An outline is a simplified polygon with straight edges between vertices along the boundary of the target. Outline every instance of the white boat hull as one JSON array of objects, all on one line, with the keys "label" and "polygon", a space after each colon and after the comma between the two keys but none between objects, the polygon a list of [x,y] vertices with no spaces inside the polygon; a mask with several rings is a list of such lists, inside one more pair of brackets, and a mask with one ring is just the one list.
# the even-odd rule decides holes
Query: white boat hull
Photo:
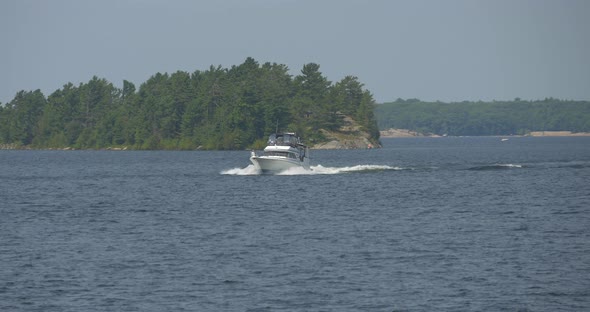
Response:
[{"label": "white boat hull", "polygon": [[251,156],[250,160],[256,168],[264,173],[277,173],[282,172],[288,170],[292,168],[301,168],[309,170],[309,165],[296,159],[292,159],[283,157],[263,156]]}]

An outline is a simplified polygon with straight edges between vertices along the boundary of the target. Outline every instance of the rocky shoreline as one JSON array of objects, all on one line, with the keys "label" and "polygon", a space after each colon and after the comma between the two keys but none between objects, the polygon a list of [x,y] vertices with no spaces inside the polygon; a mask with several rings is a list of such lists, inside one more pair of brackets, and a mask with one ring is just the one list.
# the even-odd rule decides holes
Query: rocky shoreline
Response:
[{"label": "rocky shoreline", "polygon": [[364,149],[379,148],[382,146],[377,142],[371,142],[371,135],[367,132],[362,130],[361,126],[353,119],[351,117],[343,115],[343,126],[337,131],[330,131],[323,129],[320,130],[324,136],[328,141],[311,146],[312,149]]},{"label": "rocky shoreline", "polygon": [[415,137],[439,137],[441,136],[433,134],[427,133],[421,133],[414,131],[406,129],[395,129],[391,128],[393,129],[384,130],[380,131],[380,137],[383,138],[394,138]]},{"label": "rocky shoreline", "polygon": [[[78,149],[70,147],[56,148],[34,148],[30,146],[26,146],[20,145],[13,143],[9,143],[11,144],[0,144],[0,150],[46,150],[67,151],[71,151],[78,150]],[[128,150],[128,149],[127,145],[123,147],[109,147],[101,149],[97,149],[99,150],[116,151],[124,151]]]},{"label": "rocky shoreline", "polygon": [[361,137],[360,138],[340,139],[334,139],[324,143],[317,144],[311,147],[313,149],[368,149],[375,148],[381,146],[374,146],[367,138]]},{"label": "rocky shoreline", "polygon": [[[439,135],[428,133],[421,133],[414,131],[406,129],[389,129],[380,131],[381,138],[398,138],[421,137],[445,137]],[[555,137],[586,136],[590,136],[590,132],[583,132],[561,131],[533,131],[529,133],[524,135],[497,135],[503,137],[509,136],[516,137],[530,136],[535,137]]]},{"label": "rocky shoreline", "polygon": [[0,144],[0,150],[12,150],[21,149],[23,148],[19,148],[21,147],[17,145],[12,143],[13,144]]},{"label": "rocky shoreline", "polygon": [[590,136],[590,133],[586,132],[581,132],[561,131],[532,131],[534,132],[530,132],[527,136],[539,137],[542,136],[560,137],[565,136]]}]

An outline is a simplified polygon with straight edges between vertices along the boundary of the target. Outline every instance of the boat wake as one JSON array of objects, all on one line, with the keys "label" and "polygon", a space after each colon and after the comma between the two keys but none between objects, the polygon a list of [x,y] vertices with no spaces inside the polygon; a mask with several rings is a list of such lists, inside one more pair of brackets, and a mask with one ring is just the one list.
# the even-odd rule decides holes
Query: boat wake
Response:
[{"label": "boat wake", "polygon": [[302,168],[293,168],[280,173],[278,175],[316,175],[320,174],[326,175],[347,173],[364,172],[370,172],[392,170],[403,170],[403,168],[395,167],[384,165],[359,165],[344,167],[323,167],[321,164],[316,166],[311,166],[310,170],[306,170]]},{"label": "boat wake", "polygon": [[491,165],[487,165],[472,167],[468,168],[468,170],[482,171],[491,170],[503,170],[519,168],[523,168],[523,165],[515,164],[495,164]]},{"label": "boat wake", "polygon": [[[309,170],[299,167],[289,169],[275,174],[276,175],[330,175],[348,173],[370,172],[394,170],[405,170],[405,168],[395,167],[384,165],[359,165],[344,167],[323,167],[321,164],[316,166],[311,166]],[[250,165],[245,168],[235,168],[221,171],[221,174],[226,175],[260,175],[261,173],[252,165]]]}]

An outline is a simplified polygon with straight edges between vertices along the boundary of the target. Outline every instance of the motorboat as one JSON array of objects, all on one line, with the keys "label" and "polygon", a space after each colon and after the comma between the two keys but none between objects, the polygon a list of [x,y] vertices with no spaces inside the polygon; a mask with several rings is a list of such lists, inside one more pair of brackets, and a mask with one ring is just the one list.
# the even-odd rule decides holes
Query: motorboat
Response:
[{"label": "motorboat", "polygon": [[302,168],[308,170],[310,169],[309,156],[309,148],[301,142],[300,138],[294,133],[277,133],[269,135],[267,146],[263,149],[263,154],[259,155],[252,150],[250,160],[255,168],[263,173],[276,173],[295,168]]}]

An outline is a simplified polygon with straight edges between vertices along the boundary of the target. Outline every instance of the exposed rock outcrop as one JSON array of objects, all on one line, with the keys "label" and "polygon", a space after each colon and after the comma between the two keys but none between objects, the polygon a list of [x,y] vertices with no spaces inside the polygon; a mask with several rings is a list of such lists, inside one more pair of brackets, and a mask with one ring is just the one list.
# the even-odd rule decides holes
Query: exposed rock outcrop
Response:
[{"label": "exposed rock outcrop", "polygon": [[439,135],[438,135],[427,133],[426,134],[406,129],[395,129],[391,128],[393,129],[384,130],[380,131],[380,136],[386,138],[393,138],[414,137],[439,137]]},{"label": "exposed rock outcrop", "polygon": [[311,147],[314,149],[356,149],[377,148],[381,147],[379,142],[371,139],[371,135],[367,132],[362,130],[362,127],[353,119],[351,117],[342,115],[343,120],[343,124],[338,131],[331,131],[323,129],[320,130],[322,133],[329,141],[317,144]]}]

